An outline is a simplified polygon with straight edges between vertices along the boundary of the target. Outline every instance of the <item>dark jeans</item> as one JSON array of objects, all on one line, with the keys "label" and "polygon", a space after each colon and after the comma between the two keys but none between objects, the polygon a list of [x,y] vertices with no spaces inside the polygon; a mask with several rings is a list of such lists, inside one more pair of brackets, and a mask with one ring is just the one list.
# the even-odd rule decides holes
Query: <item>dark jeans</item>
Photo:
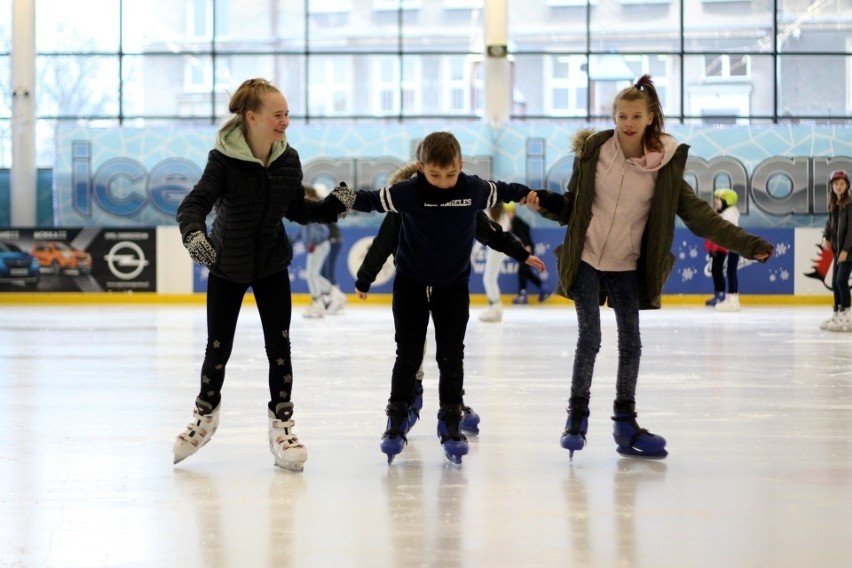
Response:
[{"label": "dark jeans", "polygon": [[833,276],[832,285],[834,296],[834,308],[836,312],[850,307],[850,292],[849,279],[852,272],[852,261],[838,262],[835,257],[833,268]]},{"label": "dark jeans", "polygon": [[395,328],[396,358],[392,373],[390,401],[408,403],[413,399],[415,390],[415,375],[422,361],[430,313],[434,324],[437,362],[439,370],[439,404],[462,404],[464,339],[469,316],[469,291],[467,283],[451,288],[436,288],[408,279],[397,273],[394,280],[392,304]]},{"label": "dark jeans", "polygon": [[[737,269],[740,257],[737,253],[731,252],[726,253],[718,252],[712,256],[711,271],[715,292],[725,292],[726,288],[725,283],[725,277],[727,274],[727,292],[734,294],[738,293],[738,276]],[[727,266],[726,271],[724,268],[726,257],[727,259]]]},{"label": "dark jeans", "polygon": [[274,408],[278,403],[290,401],[293,377],[289,331],[292,311],[290,282],[288,272],[284,271],[250,283],[236,283],[209,274],[207,294],[207,345],[201,371],[201,387],[199,397],[216,407],[221,399],[221,392],[224,381],[226,365],[231,355],[237,322],[245,293],[252,288],[263,328],[266,355],[269,362],[268,378],[270,395],[270,408]]},{"label": "dark jeans", "polygon": [[635,403],[635,393],[641,355],[641,345],[639,324],[638,281],[635,271],[621,272],[604,272],[596,270],[586,263],[581,262],[571,290],[578,318],[578,336],[573,369],[571,397],[589,400],[595,361],[601,345],[600,296],[602,284],[605,288],[615,313],[618,333],[618,363],[616,383],[616,400]]},{"label": "dark jeans", "polygon": [[338,283],[335,276],[335,270],[337,258],[342,246],[342,239],[334,239],[330,241],[331,246],[328,254],[319,274],[325,278],[334,286]]}]

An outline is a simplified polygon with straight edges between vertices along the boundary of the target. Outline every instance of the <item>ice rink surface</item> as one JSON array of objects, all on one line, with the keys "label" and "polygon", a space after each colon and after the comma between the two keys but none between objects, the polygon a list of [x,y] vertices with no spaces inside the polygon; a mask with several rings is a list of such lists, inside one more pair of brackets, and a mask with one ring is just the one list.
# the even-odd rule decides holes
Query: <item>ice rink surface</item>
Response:
[{"label": "ice rink surface", "polygon": [[571,461],[560,445],[576,334],[576,317],[571,305],[506,307],[502,324],[485,324],[476,319],[483,306],[472,307],[466,342],[466,401],[482,416],[481,431],[458,470],[446,465],[436,435],[437,373],[432,342],[427,355],[423,417],[410,434],[407,449],[389,466],[379,449],[394,353],[391,307],[350,302],[344,314],[306,321],[296,307],[291,330],[295,373],[295,430],[310,454],[303,474],[275,469],[266,438],[266,366],[260,322],[253,304],[244,305],[224,388],[220,429],[208,446],[175,467],[170,446],[191,416],[205,340],[205,307],[196,305],[0,306],[0,566],[279,567],[529,566],[580,567],[849,567],[852,532],[852,334],[819,331],[829,307],[749,307],[746,295],[741,313],[720,313],[701,307],[670,307],[641,314],[643,355],[637,399],[640,425],[668,438],[669,458],[658,462],[624,459],[615,453],[610,416],[616,365],[616,334],[612,310],[603,311],[603,342],[593,385],[588,446]]}]

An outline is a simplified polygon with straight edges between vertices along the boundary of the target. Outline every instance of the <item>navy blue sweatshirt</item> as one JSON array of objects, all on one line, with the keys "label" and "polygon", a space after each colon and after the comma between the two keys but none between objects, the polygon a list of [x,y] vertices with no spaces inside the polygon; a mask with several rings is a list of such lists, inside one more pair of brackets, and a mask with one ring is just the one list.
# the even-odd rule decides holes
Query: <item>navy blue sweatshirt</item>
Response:
[{"label": "navy blue sweatshirt", "polygon": [[484,180],[474,175],[460,174],[456,186],[449,189],[440,189],[430,184],[421,173],[414,177],[377,191],[357,191],[353,210],[365,212],[375,211],[401,213],[402,220],[395,260],[398,272],[407,278],[437,287],[451,287],[468,282],[471,270],[470,258],[476,232],[476,219],[478,211],[492,207],[498,202],[519,202],[531,189],[521,184]]}]

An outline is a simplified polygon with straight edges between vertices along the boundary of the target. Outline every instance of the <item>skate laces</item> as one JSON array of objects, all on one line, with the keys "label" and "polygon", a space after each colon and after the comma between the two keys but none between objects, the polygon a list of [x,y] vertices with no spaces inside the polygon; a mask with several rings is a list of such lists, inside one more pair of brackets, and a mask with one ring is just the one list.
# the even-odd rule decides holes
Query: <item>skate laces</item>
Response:
[{"label": "skate laces", "polygon": [[419,419],[419,410],[410,404],[398,403],[389,403],[386,409],[386,414],[388,418],[388,422],[386,430],[383,436],[392,438],[397,435],[407,442],[406,434],[410,427],[409,415],[413,411]]},{"label": "skate laces", "polygon": [[584,417],[577,415],[569,414],[568,426],[565,431],[566,434],[582,436],[585,440],[585,432],[581,432],[582,418]]},{"label": "skate laces", "polygon": [[282,446],[285,448],[298,447],[303,447],[298,438],[291,430],[295,425],[293,420],[281,421],[283,420],[274,419],[271,424],[271,428],[275,444]]},{"label": "skate laces", "polygon": [[384,437],[392,438],[398,435],[403,440],[407,442],[407,430],[404,425],[405,423],[406,415],[388,414],[389,418],[389,423],[386,431]]},{"label": "skate laces", "polygon": [[186,431],[178,435],[179,438],[196,446],[215,431],[215,420],[213,416],[209,415],[202,415],[196,410],[194,411],[195,419],[186,426]]},{"label": "skate laces", "polygon": [[631,413],[626,413],[616,416],[612,416],[612,421],[627,423],[633,427],[634,431],[631,436],[630,442],[631,447],[643,435],[645,435],[653,437],[654,435],[646,429],[639,426],[636,420],[637,416],[636,411]]},{"label": "skate laces", "polygon": [[442,444],[448,440],[461,441],[465,441],[468,439],[460,432],[460,425],[462,418],[462,412],[449,411],[444,413],[440,420],[443,426],[441,433],[441,442]]}]

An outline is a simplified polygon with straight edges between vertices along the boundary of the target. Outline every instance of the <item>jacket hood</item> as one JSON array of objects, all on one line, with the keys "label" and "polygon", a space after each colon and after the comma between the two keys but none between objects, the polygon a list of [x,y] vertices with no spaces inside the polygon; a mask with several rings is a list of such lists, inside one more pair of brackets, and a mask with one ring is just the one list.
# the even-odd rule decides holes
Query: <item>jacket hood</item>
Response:
[{"label": "jacket hood", "polygon": [[585,148],[586,142],[598,132],[594,129],[590,128],[584,128],[577,131],[572,137],[571,144],[573,153],[577,156],[581,155]]},{"label": "jacket hood", "polygon": [[401,166],[392,172],[387,181],[387,185],[390,186],[410,178],[416,173],[416,162],[411,162]]},{"label": "jacket hood", "polygon": [[[244,161],[253,162],[263,164],[263,161],[253,156],[247,142],[239,125],[235,125],[224,131],[220,130],[217,134],[215,145],[216,149],[228,157]],[[274,143],[269,158],[268,163],[272,163],[285,152],[287,145],[286,132],[282,141]]]},{"label": "jacket hood", "polygon": [[[664,133],[660,136],[663,147],[662,152],[658,152],[646,151],[645,155],[641,158],[633,161],[636,166],[649,171],[657,171],[667,164],[673,158],[678,146],[676,139],[670,135]],[[599,132],[591,128],[579,129],[572,137],[571,144],[575,156],[580,156],[586,149],[587,144],[591,138],[599,134],[607,134],[608,136],[602,142],[611,137],[617,142],[617,137],[613,130],[601,131]]]},{"label": "jacket hood", "polygon": [[640,158],[631,160],[635,166],[646,171],[657,171],[666,165],[673,157],[677,149],[678,145],[677,141],[670,135],[664,133],[661,135],[662,151],[651,151],[646,148],[644,155]]}]

